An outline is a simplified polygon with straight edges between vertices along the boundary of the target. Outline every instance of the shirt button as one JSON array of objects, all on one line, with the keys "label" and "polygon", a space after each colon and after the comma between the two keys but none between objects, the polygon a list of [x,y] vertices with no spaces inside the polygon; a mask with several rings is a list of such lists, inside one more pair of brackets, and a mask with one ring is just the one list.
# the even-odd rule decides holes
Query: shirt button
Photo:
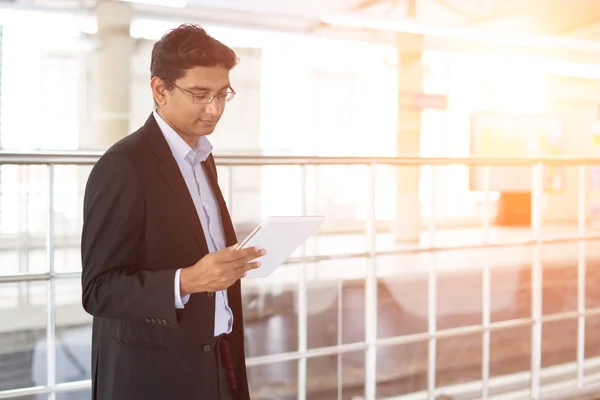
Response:
[{"label": "shirt button", "polygon": [[211,347],[210,345],[207,345],[203,346],[204,353],[205,352],[209,352],[211,351]]}]

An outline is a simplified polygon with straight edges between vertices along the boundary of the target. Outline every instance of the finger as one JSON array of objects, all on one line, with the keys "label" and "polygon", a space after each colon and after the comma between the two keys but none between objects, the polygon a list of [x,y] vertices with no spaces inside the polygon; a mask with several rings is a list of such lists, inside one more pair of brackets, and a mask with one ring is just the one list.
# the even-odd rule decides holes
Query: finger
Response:
[{"label": "finger", "polygon": [[244,265],[240,268],[242,272],[243,270],[242,277],[244,277],[246,276],[248,271],[259,268],[262,264],[263,263],[256,261],[258,262],[252,262],[244,264]]},{"label": "finger", "polygon": [[237,250],[233,253],[235,258],[229,260],[233,261],[234,260],[240,262],[245,263],[254,259],[255,258],[262,256],[266,254],[266,250],[262,249],[258,247],[254,246],[249,248]]},{"label": "finger", "polygon": [[234,244],[234,245],[226,247],[219,251],[214,254],[218,257],[219,261],[232,261],[237,259],[238,257],[237,253],[238,251],[237,247],[239,246],[239,243]]}]

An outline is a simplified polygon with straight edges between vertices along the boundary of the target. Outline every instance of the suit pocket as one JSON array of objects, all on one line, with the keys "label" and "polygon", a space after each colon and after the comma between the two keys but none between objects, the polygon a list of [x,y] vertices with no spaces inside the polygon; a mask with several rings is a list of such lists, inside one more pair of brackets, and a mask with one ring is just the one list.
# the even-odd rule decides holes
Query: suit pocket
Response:
[{"label": "suit pocket", "polygon": [[167,351],[168,347],[165,345],[136,340],[126,339],[120,338],[113,336],[113,341],[121,346],[137,348],[153,351]]},{"label": "suit pocket", "polygon": [[117,331],[113,333],[113,341],[118,344],[123,346],[155,351],[164,351],[168,350],[164,335],[164,329],[151,326],[146,326],[134,322],[124,321],[120,321]]}]

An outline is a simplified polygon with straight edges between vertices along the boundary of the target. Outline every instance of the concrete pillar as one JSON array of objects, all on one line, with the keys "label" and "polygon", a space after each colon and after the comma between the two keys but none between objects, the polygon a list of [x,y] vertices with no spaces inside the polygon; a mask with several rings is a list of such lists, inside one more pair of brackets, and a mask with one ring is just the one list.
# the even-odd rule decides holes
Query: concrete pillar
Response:
[{"label": "concrete pillar", "polygon": [[[398,69],[398,109],[397,132],[397,156],[420,156],[421,109],[411,104],[410,99],[412,95],[422,93],[423,77],[423,65],[421,60],[423,45],[423,37],[419,35],[401,33],[397,35]],[[395,241],[418,241],[421,222],[421,209],[418,196],[420,172],[419,167],[398,167],[397,172],[396,192],[397,196],[396,217],[392,227],[392,233]]]},{"label": "concrete pillar", "polygon": [[134,42],[129,33],[132,13],[129,3],[113,0],[99,0],[96,9],[98,28],[97,38],[99,45],[95,55],[96,59],[95,72],[93,77],[95,100],[95,106],[91,111],[91,121],[95,129],[82,131],[80,145],[81,149],[98,150],[105,149],[129,133],[131,72],[131,60],[134,49]]}]

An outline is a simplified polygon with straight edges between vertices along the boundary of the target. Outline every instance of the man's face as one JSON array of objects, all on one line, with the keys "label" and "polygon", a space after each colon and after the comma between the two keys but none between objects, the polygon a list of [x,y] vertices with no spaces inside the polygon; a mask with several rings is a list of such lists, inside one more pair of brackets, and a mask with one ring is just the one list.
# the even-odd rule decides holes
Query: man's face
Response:
[{"label": "man's face", "polygon": [[[169,91],[163,90],[159,105],[159,110],[168,123],[192,146],[200,136],[210,135],[214,130],[223,113],[225,105],[225,95],[230,90],[229,70],[220,66],[212,67],[195,67],[188,70],[184,76],[173,83],[176,87]],[[203,104],[211,96],[215,96],[209,104]],[[196,95],[195,99],[191,94]]]}]

